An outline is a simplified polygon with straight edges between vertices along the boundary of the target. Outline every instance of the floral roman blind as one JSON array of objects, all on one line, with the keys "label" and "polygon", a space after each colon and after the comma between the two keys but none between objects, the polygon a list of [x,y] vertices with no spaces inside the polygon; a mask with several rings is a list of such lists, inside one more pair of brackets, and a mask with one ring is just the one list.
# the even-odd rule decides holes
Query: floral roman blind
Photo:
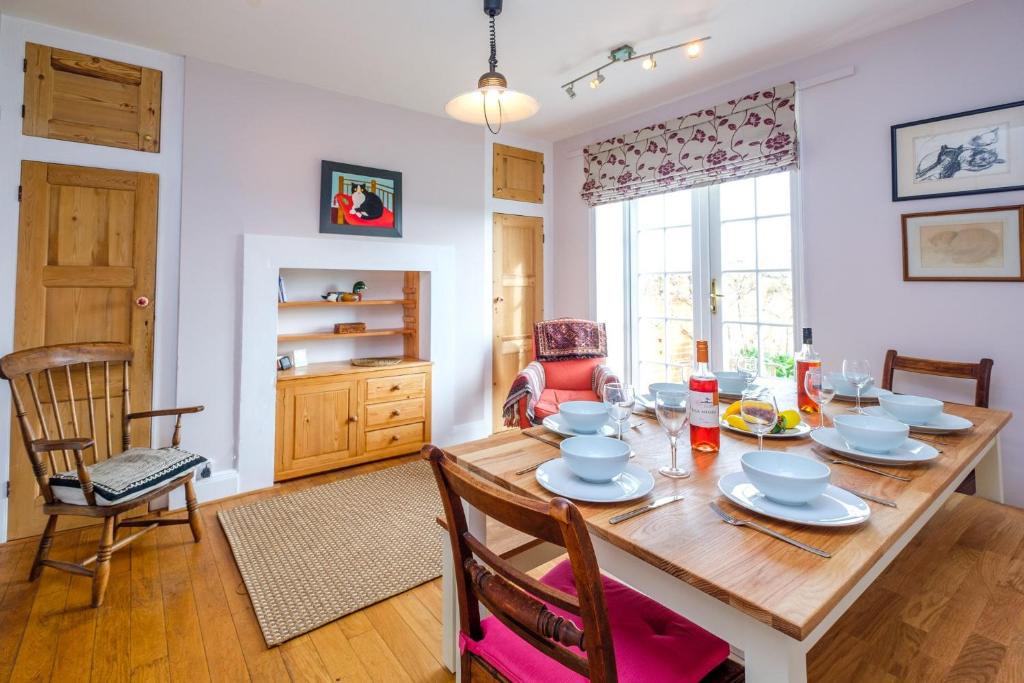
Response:
[{"label": "floral roman blind", "polygon": [[742,177],[784,170],[797,166],[798,159],[795,114],[795,83],[790,82],[749,94],[740,98],[587,146],[583,151],[586,178],[580,195],[591,206],[712,184]]}]

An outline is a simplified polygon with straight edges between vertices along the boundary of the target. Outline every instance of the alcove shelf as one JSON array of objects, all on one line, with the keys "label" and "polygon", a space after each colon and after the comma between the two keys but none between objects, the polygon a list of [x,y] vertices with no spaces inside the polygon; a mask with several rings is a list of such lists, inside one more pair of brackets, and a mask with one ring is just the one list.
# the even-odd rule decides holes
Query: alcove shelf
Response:
[{"label": "alcove shelf", "polygon": [[321,333],[288,334],[278,335],[278,343],[314,340],[338,340],[348,338],[383,336],[408,335],[416,334],[415,330],[402,328],[395,328],[393,329],[369,329],[362,332],[344,333],[339,334],[327,332]]},{"label": "alcove shelf", "polygon": [[376,300],[369,300],[345,302],[346,301],[330,301],[318,300],[300,301],[278,302],[279,308],[321,307],[379,306],[394,305],[406,305],[410,303],[407,299],[378,299]]}]

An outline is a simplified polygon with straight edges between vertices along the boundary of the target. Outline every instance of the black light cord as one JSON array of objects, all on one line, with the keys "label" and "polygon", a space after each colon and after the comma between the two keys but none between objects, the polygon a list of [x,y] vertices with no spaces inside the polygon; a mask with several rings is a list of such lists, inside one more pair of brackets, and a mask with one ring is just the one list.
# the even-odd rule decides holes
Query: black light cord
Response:
[{"label": "black light cord", "polygon": [[490,55],[489,59],[490,71],[495,72],[497,69],[496,42],[495,21],[494,15],[490,15],[489,20],[490,50]]}]

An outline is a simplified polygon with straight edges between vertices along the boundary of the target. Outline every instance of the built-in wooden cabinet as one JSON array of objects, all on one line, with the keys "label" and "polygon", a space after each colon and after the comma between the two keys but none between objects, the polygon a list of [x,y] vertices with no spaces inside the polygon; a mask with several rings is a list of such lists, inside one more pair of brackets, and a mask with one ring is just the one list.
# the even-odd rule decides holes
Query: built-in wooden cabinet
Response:
[{"label": "built-in wooden cabinet", "polygon": [[492,152],[493,186],[492,193],[495,198],[534,203],[543,203],[544,193],[544,153],[495,143]]},{"label": "built-in wooden cabinet", "polygon": [[275,479],[279,481],[385,458],[417,452],[430,437],[431,362],[407,358],[397,365],[381,368],[357,367],[348,362],[319,363],[278,372]]}]

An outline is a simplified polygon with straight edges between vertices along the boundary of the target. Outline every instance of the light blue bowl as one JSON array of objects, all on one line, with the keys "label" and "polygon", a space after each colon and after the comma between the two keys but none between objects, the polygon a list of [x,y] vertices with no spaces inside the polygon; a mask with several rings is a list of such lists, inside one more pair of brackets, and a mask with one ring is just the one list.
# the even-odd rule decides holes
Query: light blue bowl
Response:
[{"label": "light blue bowl", "polygon": [[[826,373],[826,377],[832,380],[833,384],[840,395],[849,396],[856,396],[856,388],[853,384],[846,380],[841,372]],[[867,383],[861,390],[862,396],[870,389],[874,387],[874,379],[870,379]]]},{"label": "light blue bowl", "polygon": [[608,419],[607,411],[603,403],[592,401],[570,401],[559,404],[559,413],[565,420],[567,424],[574,432],[582,434],[593,434],[598,432]]},{"label": "light blue bowl", "polygon": [[684,394],[688,393],[688,385],[683,383],[658,382],[648,385],[650,396],[656,398],[658,392],[684,393]]},{"label": "light blue bowl", "polygon": [[609,481],[624,470],[629,460],[630,448],[629,443],[608,437],[598,436],[578,436],[565,439],[560,444],[561,454],[570,470],[579,478],[592,483],[603,483]]},{"label": "light blue bowl", "polygon": [[747,385],[742,373],[735,371],[720,371],[714,373],[718,381],[719,387],[719,391],[728,394],[741,394],[745,389]]},{"label": "light blue bowl", "polygon": [[907,440],[909,433],[909,427],[900,421],[888,418],[865,415],[840,415],[835,417],[833,421],[836,429],[844,440],[855,448],[862,451],[879,454],[887,453],[901,445]]},{"label": "light blue bowl", "polygon": [[936,399],[918,396],[892,394],[879,396],[879,403],[884,410],[897,419],[908,424],[925,425],[942,415],[944,403]]},{"label": "light blue bowl", "polygon": [[749,481],[770,500],[787,505],[801,505],[809,502],[823,494],[830,482],[830,468],[820,461],[786,452],[778,451],[753,451],[741,455],[741,466]]}]

